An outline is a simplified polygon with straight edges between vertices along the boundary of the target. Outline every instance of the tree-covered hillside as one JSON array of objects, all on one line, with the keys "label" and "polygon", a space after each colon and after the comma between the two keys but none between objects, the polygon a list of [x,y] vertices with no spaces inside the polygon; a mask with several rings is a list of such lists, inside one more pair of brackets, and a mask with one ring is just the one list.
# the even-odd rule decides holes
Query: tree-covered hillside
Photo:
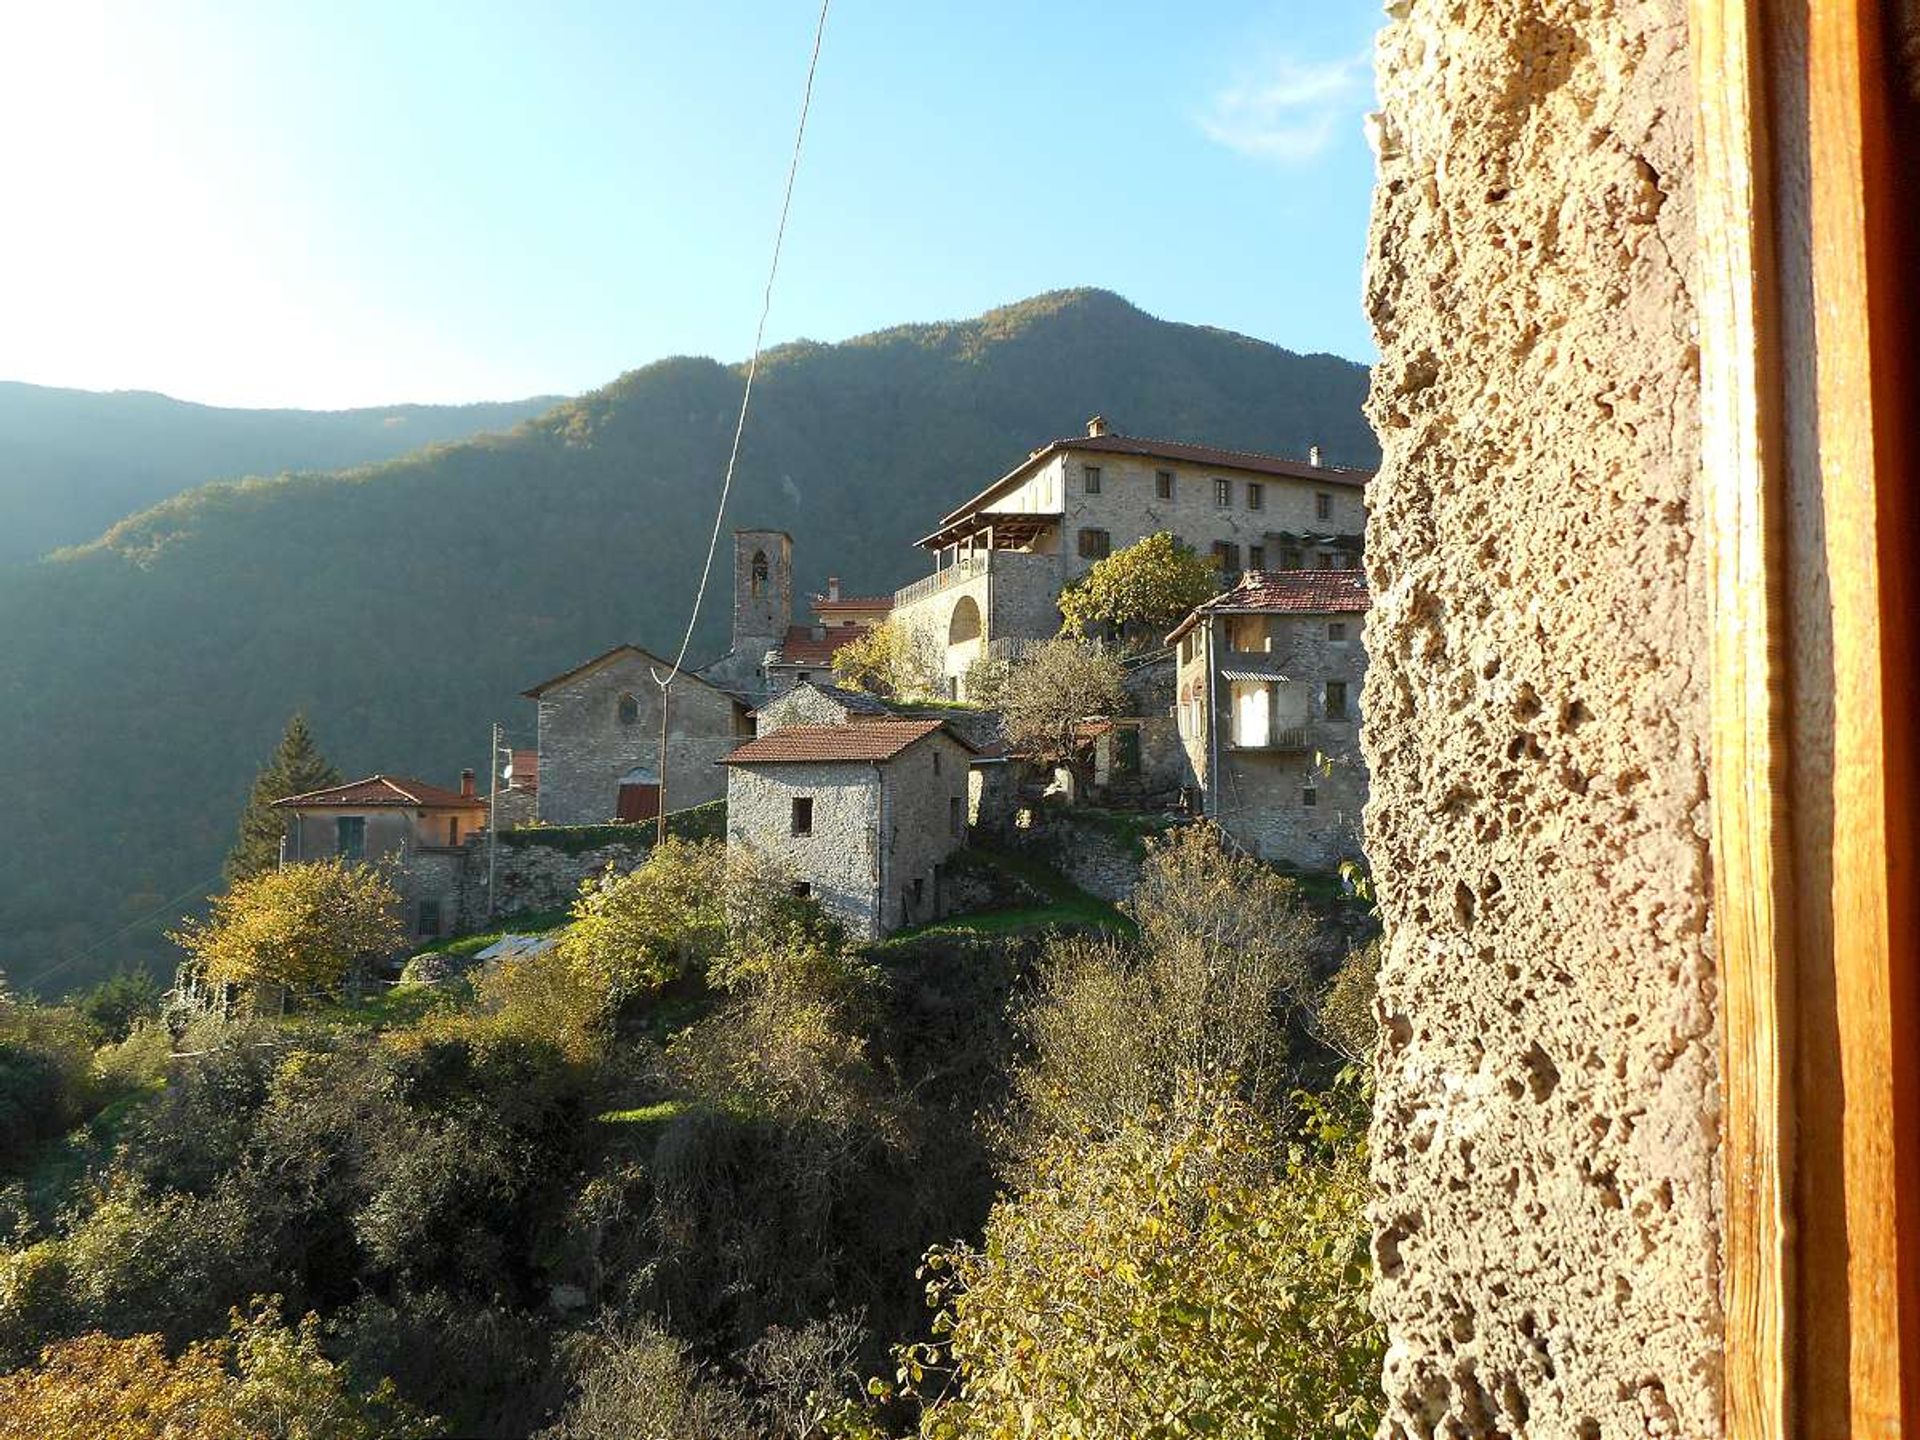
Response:
[{"label": "tree-covered hillside", "polygon": [[190,403],[147,392],[101,393],[0,381],[0,565],[26,561],[62,546],[83,543],[128,514],[207,481],[304,469],[328,469],[378,462],[430,445],[506,429],[551,407],[556,397],[456,406],[405,405],[336,411],[230,409]]},{"label": "tree-covered hillside", "polygon": [[[685,621],[744,380],[743,367],[678,358],[647,366],[504,435],[443,446],[367,469],[202,487],[118,524],[95,544],[0,577],[0,750],[12,763],[10,842],[0,848],[0,965],[17,985],[64,989],[136,956],[170,956],[158,932],[186,906],[170,897],[215,882],[249,783],[294,710],[305,711],[325,752],[348,774],[385,769],[448,782],[461,766],[483,764],[490,720],[532,728],[521,689],[623,639],[670,651]],[[1102,291],[1052,293],[963,323],[904,327],[837,345],[788,345],[764,358],[727,523],[783,527],[793,534],[802,588],[838,573],[853,592],[892,588],[921,569],[911,542],[937,515],[1047,439],[1073,433],[1096,411],[1124,431],[1298,454],[1317,441],[1335,463],[1372,463],[1377,451],[1361,414],[1365,370],[1333,356],[1301,356],[1236,334],[1163,322]],[[725,600],[706,612],[694,653],[704,660],[725,644]]]}]

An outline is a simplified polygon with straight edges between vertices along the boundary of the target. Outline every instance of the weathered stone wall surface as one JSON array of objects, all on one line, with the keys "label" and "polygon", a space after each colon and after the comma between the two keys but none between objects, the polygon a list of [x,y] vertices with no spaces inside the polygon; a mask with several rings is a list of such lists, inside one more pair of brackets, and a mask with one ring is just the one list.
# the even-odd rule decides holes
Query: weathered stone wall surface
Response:
[{"label": "weathered stone wall surface", "polygon": [[937,732],[907,749],[882,767],[884,832],[888,848],[885,867],[886,892],[882,897],[882,925],[888,930],[937,918],[945,906],[939,869],[966,840],[971,752],[947,734]]},{"label": "weathered stone wall surface", "polygon": [[[821,905],[863,939],[882,934],[878,889],[880,881],[880,779],[876,766],[841,763],[728,765],[728,845],[750,847],[775,858],[808,884]],[[812,799],[811,834],[791,834],[793,800],[801,798]]]},{"label": "weathered stone wall surface", "polygon": [[[658,776],[661,690],[652,678],[657,664],[663,672],[666,664],[628,653],[547,692],[539,699],[539,817],[547,823],[561,825],[601,824],[615,819],[621,777],[637,769]],[[717,762],[746,739],[735,700],[711,685],[685,676],[673,683],[668,738],[668,805],[677,810],[723,797],[727,782]],[[621,720],[621,697],[632,696],[635,716]]]},{"label": "weathered stone wall surface", "polygon": [[[609,866],[623,874],[638,868],[648,856],[655,831],[651,824],[634,825],[634,839],[628,843],[612,843],[577,852],[546,845],[501,844],[494,879],[495,894],[493,917],[570,909],[584,881],[603,875]],[[455,878],[454,899],[445,907],[449,914],[449,930],[472,932],[490,927],[487,905],[489,836],[483,833],[468,840]]]},{"label": "weathered stone wall surface", "polygon": [[1379,46],[1381,156],[1366,294],[1381,353],[1370,408],[1386,460],[1370,492],[1367,747],[1373,783],[1366,830],[1387,928],[1374,1143],[1377,1305],[1391,1332],[1385,1376],[1389,1436],[1716,1437],[1719,1433],[1716,989],[1708,942],[1703,589],[1696,540],[1697,389],[1690,282],[1694,231],[1688,43],[1681,0],[1397,0]]}]

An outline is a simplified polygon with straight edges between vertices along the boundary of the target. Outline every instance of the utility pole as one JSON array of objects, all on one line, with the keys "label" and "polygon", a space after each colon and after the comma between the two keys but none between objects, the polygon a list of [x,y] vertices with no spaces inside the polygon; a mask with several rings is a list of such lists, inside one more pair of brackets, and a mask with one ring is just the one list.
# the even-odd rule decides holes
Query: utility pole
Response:
[{"label": "utility pole", "polygon": [[491,921],[495,912],[495,880],[499,839],[497,825],[497,795],[501,764],[501,728],[498,722],[493,722],[490,735],[489,784],[488,861],[486,903],[486,918]]},{"label": "utility pole", "polygon": [[656,769],[658,780],[657,792],[656,847],[663,846],[667,838],[668,748],[671,685],[673,678],[670,674],[667,681],[661,684],[662,709],[660,737]]}]

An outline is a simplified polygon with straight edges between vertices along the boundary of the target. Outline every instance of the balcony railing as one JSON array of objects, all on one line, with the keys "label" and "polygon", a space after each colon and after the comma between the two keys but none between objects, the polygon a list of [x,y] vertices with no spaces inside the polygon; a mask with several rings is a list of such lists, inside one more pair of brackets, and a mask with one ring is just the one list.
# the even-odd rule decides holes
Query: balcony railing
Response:
[{"label": "balcony railing", "polygon": [[1236,752],[1261,753],[1296,753],[1313,749],[1312,728],[1307,722],[1301,724],[1274,726],[1269,729],[1268,738],[1265,744],[1249,744],[1236,741],[1231,743],[1229,748]]},{"label": "balcony railing", "polygon": [[957,557],[954,563],[895,592],[894,606],[900,608],[987,573],[992,555],[991,551],[978,551]]}]

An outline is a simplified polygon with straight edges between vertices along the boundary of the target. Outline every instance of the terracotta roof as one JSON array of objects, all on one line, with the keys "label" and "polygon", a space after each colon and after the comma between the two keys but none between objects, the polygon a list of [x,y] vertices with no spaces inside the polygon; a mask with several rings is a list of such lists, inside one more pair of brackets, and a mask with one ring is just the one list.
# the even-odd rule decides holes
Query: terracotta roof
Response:
[{"label": "terracotta roof", "polygon": [[789,665],[811,665],[830,666],[833,655],[840,647],[866,635],[871,627],[855,624],[825,627],[825,638],[815,638],[815,627],[796,625],[789,627],[780,647],[777,663]]},{"label": "terracotta roof", "polygon": [[[622,643],[572,668],[539,683],[521,693],[526,698],[538,700],[547,692],[588,673],[624,654],[631,654],[647,661],[663,676],[672,668],[670,662],[636,645]],[[691,668],[682,668],[678,679],[690,679],[714,689],[722,689],[699,675]]]},{"label": "terracotta roof", "polygon": [[1202,614],[1232,613],[1364,613],[1370,604],[1364,570],[1315,569],[1309,570],[1247,572],[1233,589],[1198,606],[1166,637],[1171,644],[1192,629]]},{"label": "terracotta roof", "polygon": [[273,802],[276,807],[305,808],[365,808],[389,806],[415,808],[487,808],[486,798],[476,795],[468,796],[411,778],[377,774],[357,781],[287,797]]},{"label": "terracotta roof", "polygon": [[1024,461],[943,517],[933,533],[916,543],[926,545],[958,520],[976,511],[999,490],[1022,477],[1057,454],[1069,451],[1142,456],[1218,469],[1319,481],[1338,486],[1363,487],[1375,472],[1361,468],[1326,465],[1316,466],[1307,461],[1186,442],[1111,434],[1060,438],[1033,451]]},{"label": "terracotta roof", "polygon": [[[753,764],[799,762],[879,762],[889,760],[919,741],[945,729],[943,720],[875,720],[853,725],[807,725],[786,727],[750,741],[726,757],[722,764]],[[971,751],[975,748],[949,730],[948,736]]]}]

